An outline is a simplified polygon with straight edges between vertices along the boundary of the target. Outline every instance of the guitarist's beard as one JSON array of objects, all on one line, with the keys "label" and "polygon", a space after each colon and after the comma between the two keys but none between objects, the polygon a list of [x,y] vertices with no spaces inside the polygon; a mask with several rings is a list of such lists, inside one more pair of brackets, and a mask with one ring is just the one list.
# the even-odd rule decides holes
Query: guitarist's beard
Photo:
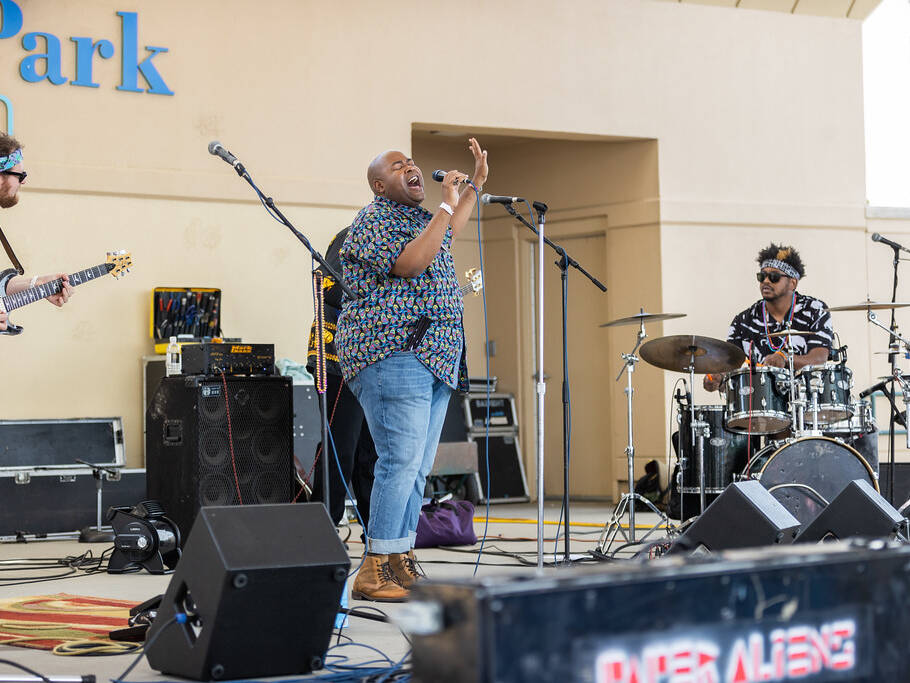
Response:
[{"label": "guitarist's beard", "polygon": [[18,203],[19,199],[18,193],[11,196],[4,196],[0,197],[0,208],[10,208],[14,206]]}]

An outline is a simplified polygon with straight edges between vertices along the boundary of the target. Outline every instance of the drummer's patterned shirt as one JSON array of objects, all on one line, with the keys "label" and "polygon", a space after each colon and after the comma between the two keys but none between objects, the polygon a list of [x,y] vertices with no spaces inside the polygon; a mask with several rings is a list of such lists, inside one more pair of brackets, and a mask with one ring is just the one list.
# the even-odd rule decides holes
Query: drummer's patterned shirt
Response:
[{"label": "drummer's patterned shirt", "polygon": [[[818,299],[796,292],[790,321],[790,310],[780,323],[769,313],[767,315],[767,333],[773,333],[789,328],[803,330],[814,334],[800,335],[793,335],[791,339],[797,355],[803,355],[816,348],[832,349],[834,336],[830,313],[825,303]],[[763,314],[764,309],[763,300],[759,300],[748,309],[740,313],[733,319],[727,337],[728,341],[741,347],[748,358],[750,353],[753,360],[759,362],[766,356],[772,354],[783,342],[784,338],[768,338]]]},{"label": "drummer's patterned shirt", "polygon": [[453,236],[449,226],[439,251],[427,269],[417,277],[398,277],[391,274],[392,268],[408,242],[419,236],[432,218],[432,213],[421,207],[411,207],[377,195],[373,201],[358,213],[340,250],[345,282],[360,297],[352,302],[345,297],[335,339],[343,377],[348,381],[367,366],[406,348],[409,336],[422,316],[430,319],[429,328],[415,349],[416,357],[439,379],[454,389],[467,391],[467,372],[464,355],[463,307],[450,248]]}]

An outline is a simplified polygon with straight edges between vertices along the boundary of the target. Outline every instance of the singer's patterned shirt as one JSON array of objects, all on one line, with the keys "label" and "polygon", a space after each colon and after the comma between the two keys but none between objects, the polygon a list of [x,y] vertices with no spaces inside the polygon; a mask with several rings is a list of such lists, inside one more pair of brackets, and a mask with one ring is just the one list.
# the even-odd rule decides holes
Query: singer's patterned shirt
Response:
[{"label": "singer's patterned shirt", "polygon": [[345,297],[335,339],[343,376],[347,380],[357,375],[363,368],[405,348],[409,336],[423,315],[431,320],[429,328],[415,349],[416,356],[436,377],[451,387],[465,391],[467,387],[467,372],[464,355],[463,306],[451,253],[452,231],[448,229],[441,248],[428,268],[415,278],[392,276],[391,270],[408,242],[419,236],[433,216],[424,208],[407,206],[378,195],[358,213],[340,251],[345,283],[360,297],[352,302]]},{"label": "singer's patterned shirt", "polygon": [[[774,333],[788,328],[804,330],[813,334],[792,336],[792,342],[797,355],[804,355],[814,348],[832,348],[834,336],[830,313],[825,303],[818,299],[795,292],[795,301],[792,307],[792,322],[790,322],[790,310],[781,322],[776,321],[771,314],[767,313],[767,333]],[[727,337],[728,341],[742,347],[748,359],[751,350],[753,360],[759,362],[766,356],[772,354],[785,340],[778,337],[771,338],[774,348],[770,344],[766,331],[763,312],[763,300],[759,300],[749,308],[739,314],[733,319]]]}]

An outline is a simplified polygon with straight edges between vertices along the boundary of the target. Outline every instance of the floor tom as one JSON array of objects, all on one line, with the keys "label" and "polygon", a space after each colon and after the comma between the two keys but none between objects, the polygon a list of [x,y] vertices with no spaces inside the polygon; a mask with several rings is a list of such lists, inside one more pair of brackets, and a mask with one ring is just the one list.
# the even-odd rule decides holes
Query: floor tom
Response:
[{"label": "floor tom", "polygon": [[[705,493],[710,494],[720,493],[733,482],[734,474],[742,471],[746,464],[747,459],[748,435],[728,431],[724,425],[725,405],[703,405],[694,407],[696,419],[707,424],[709,433],[704,442]],[[683,470],[682,493],[700,493],[700,475],[697,442],[693,447],[691,424],[691,410],[680,410],[679,452],[686,460],[686,466]]]}]

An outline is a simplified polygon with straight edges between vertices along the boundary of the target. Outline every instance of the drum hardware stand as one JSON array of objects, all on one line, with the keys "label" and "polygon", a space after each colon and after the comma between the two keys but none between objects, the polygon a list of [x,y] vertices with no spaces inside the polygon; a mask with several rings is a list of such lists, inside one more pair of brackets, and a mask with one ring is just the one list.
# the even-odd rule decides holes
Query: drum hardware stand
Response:
[{"label": "drum hardware stand", "polygon": [[[628,439],[625,451],[627,457],[629,486],[629,492],[622,494],[601,534],[596,551],[605,555],[620,533],[627,543],[636,543],[635,510],[635,501],[641,501],[659,517],[657,523],[648,530],[641,539],[643,541],[664,524],[669,534],[670,526],[668,517],[662,512],[648,499],[634,491],[634,447],[633,424],[633,393],[632,374],[639,359],[635,354],[647,335],[644,329],[644,322],[641,320],[636,343],[632,351],[621,355],[625,363],[615,381],[619,381],[624,373],[627,375],[627,385],[624,391],[627,398],[627,429]],[[629,522],[628,535],[622,527],[622,516],[628,512]]]},{"label": "drum hardware stand", "polygon": [[[898,333],[898,329],[895,318],[896,308],[891,308],[891,326],[887,327],[877,320],[877,316],[870,308],[867,312],[867,318],[870,323],[888,332],[890,336],[889,347],[890,351],[888,356],[891,367],[891,377],[881,384],[891,384],[889,399],[890,409],[889,432],[889,482],[888,501],[894,506],[895,439],[895,426],[897,422],[902,421],[907,429],[907,442],[910,449],[910,401],[910,389],[897,364],[901,343],[906,349],[910,349],[910,342]],[[905,405],[904,415],[899,417],[894,398],[896,394],[895,383],[900,383]],[[898,278],[897,270],[899,261],[897,248],[895,249],[894,270],[894,288],[892,296],[892,303],[896,302],[896,293]]]},{"label": "drum hardware stand", "polygon": [[[692,424],[693,433],[697,434],[696,438],[698,459],[699,477],[700,513],[704,513],[706,505],[706,484],[704,462],[704,440],[710,436],[710,427],[708,423],[700,421],[694,421]],[[680,509],[682,517],[682,496],[680,502]]]},{"label": "drum hardware stand", "polygon": [[[704,513],[706,505],[706,485],[704,465],[704,439],[710,435],[709,424],[695,419],[694,392],[695,354],[698,349],[694,346],[689,346],[690,360],[689,366],[684,370],[688,371],[690,386],[692,394],[689,398],[690,410],[690,422],[692,434],[691,439],[691,446],[697,454],[699,473],[699,489],[700,513]],[[683,495],[680,487],[680,518],[685,519],[683,515]]]}]

